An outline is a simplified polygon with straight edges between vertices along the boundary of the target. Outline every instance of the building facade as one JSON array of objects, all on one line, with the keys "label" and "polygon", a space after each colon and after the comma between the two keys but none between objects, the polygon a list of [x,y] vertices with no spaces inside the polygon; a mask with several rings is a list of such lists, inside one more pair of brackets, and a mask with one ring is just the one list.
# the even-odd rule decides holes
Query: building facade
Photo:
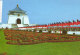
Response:
[{"label": "building facade", "polygon": [[0,0],[0,23],[2,20],[2,0]]}]

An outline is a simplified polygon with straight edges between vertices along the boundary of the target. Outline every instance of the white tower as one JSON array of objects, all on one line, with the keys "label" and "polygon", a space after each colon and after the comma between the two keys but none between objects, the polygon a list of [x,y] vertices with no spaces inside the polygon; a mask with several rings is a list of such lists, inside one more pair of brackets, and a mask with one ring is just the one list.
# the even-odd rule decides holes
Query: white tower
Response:
[{"label": "white tower", "polygon": [[29,24],[29,20],[27,15],[26,12],[19,8],[18,4],[17,3],[17,7],[14,9],[10,11],[9,10],[8,16],[9,16],[8,20],[8,24]]},{"label": "white tower", "polygon": [[0,23],[2,20],[2,0],[0,0]]}]

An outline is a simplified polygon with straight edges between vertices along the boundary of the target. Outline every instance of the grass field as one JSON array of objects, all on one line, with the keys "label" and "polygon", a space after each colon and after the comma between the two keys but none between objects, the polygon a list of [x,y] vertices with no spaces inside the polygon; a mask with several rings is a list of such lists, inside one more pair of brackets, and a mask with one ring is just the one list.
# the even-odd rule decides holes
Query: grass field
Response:
[{"label": "grass field", "polygon": [[20,55],[80,55],[80,42],[66,42],[52,43],[44,43],[32,45],[10,45],[6,44],[7,39],[6,41],[5,38],[3,31],[4,30],[0,30],[0,53],[8,52],[7,53],[7,55],[17,55],[15,54]]}]

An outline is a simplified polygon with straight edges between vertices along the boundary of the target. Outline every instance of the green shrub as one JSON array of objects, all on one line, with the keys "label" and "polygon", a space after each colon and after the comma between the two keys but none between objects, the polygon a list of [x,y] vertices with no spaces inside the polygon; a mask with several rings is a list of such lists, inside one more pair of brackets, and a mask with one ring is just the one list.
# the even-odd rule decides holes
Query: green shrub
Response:
[{"label": "green shrub", "polygon": [[42,33],[42,30],[39,30],[39,33]]},{"label": "green shrub", "polygon": [[32,30],[29,30],[30,33]]},{"label": "green shrub", "polygon": [[56,31],[55,32],[56,34]]},{"label": "green shrub", "polygon": [[51,33],[51,30],[49,30],[48,33]]},{"label": "green shrub", "polygon": [[72,34],[75,35],[75,33]]},{"label": "green shrub", "polygon": [[28,31],[27,29],[26,31]]},{"label": "green shrub", "polygon": [[36,29],[34,29],[33,32],[36,32]]},{"label": "green shrub", "polygon": [[67,34],[67,30],[63,30],[62,33],[63,34]]},{"label": "green shrub", "polygon": [[8,29],[8,27],[5,28]]}]

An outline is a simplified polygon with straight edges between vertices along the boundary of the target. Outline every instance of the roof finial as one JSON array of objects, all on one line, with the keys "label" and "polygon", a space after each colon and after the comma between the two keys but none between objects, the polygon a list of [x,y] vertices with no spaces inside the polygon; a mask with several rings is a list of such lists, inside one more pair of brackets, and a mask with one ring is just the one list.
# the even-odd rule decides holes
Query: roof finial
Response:
[{"label": "roof finial", "polygon": [[19,7],[18,3],[17,5],[17,9]]}]

